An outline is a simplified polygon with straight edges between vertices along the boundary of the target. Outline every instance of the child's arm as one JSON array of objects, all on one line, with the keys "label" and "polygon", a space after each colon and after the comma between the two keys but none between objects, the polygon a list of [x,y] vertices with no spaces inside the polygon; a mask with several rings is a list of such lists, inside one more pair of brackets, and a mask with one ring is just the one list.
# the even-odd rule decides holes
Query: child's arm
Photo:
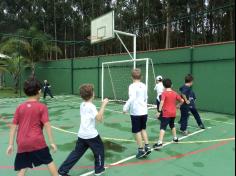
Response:
[{"label": "child's arm", "polygon": [[48,137],[50,144],[51,147],[54,153],[55,152],[57,151],[57,147],[54,141],[53,134],[52,136],[52,131],[51,127],[50,122],[48,122],[44,124],[44,127],[48,136]]},{"label": "child's arm", "polygon": [[100,109],[96,117],[96,120],[100,122],[104,121],[103,120],[105,109],[107,105],[109,102],[109,100],[108,99],[104,99],[104,101],[103,101]]},{"label": "child's arm", "polygon": [[190,102],[187,98],[185,94],[181,94],[181,95],[186,103],[186,104],[190,104]]},{"label": "child's arm", "polygon": [[9,141],[9,145],[6,153],[8,154],[6,155],[12,155],[14,150],[14,142],[17,129],[17,125],[13,124],[12,123],[10,130]]}]

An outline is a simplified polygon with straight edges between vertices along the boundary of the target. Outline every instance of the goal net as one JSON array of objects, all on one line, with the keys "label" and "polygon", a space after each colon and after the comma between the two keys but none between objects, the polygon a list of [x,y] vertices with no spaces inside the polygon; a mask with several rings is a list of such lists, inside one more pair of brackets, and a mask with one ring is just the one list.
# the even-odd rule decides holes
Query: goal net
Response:
[{"label": "goal net", "polygon": [[107,98],[108,98],[112,101],[119,102],[124,102],[128,100],[128,89],[130,84],[132,83],[131,72],[133,68],[137,68],[141,69],[142,73],[142,82],[146,84],[148,93],[149,101],[150,105],[154,103],[156,98],[154,90],[155,82],[155,73],[152,61],[151,59],[148,58],[146,59],[127,60],[121,61],[106,62],[102,64],[102,99]]}]

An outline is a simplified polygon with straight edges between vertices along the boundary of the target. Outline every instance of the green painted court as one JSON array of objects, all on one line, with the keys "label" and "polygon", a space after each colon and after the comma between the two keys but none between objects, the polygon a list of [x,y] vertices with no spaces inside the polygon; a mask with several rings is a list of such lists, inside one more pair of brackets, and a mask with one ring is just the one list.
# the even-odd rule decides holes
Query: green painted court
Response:
[{"label": "green painted court", "polygon": [[[206,131],[197,128],[197,125],[192,116],[191,116],[189,129],[191,133],[189,136],[182,136],[179,134],[181,141],[178,145],[170,142],[172,139],[170,131],[168,131],[165,140],[165,147],[160,151],[155,151],[147,158],[140,160],[135,159],[136,149],[136,145],[131,130],[130,117],[127,115],[122,114],[122,104],[118,104],[111,102],[108,106],[105,115],[105,119],[103,123],[98,125],[98,130],[104,141],[106,149],[106,163],[107,169],[105,175],[108,176],[214,176],[233,176],[235,173],[235,132],[235,117],[231,115],[218,114],[207,112],[201,112],[202,117],[207,127]],[[77,96],[67,95],[69,96],[57,96],[53,99],[49,99],[43,102],[49,107],[49,113],[55,139],[58,146],[58,152],[52,155],[58,167],[64,160],[70,151],[74,148],[80,123],[79,110],[81,99]],[[13,170],[14,160],[14,156],[9,157],[5,155],[5,151],[8,145],[8,136],[9,130],[8,123],[12,120],[13,114],[17,106],[26,99],[22,98],[7,98],[0,100],[1,115],[3,116],[0,120],[0,137],[1,141],[0,150],[0,176],[11,176],[16,174]],[[89,150],[84,157],[78,162],[71,172],[71,176],[82,176],[93,175],[93,155]],[[155,119],[156,109],[149,109],[148,131],[151,145],[156,142],[159,131],[159,121]],[[29,170],[28,176],[45,176],[49,175],[45,167],[41,167],[34,170]],[[99,108],[101,100],[97,99],[94,103]],[[179,115],[176,121],[178,121]]]}]

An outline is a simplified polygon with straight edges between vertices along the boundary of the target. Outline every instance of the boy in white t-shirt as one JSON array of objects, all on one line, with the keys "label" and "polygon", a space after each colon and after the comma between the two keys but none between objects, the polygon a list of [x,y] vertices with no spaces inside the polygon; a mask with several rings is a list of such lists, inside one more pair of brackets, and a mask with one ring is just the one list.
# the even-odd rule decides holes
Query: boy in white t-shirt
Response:
[{"label": "boy in white t-shirt", "polygon": [[101,175],[105,172],[104,163],[104,146],[102,141],[95,126],[96,124],[96,120],[100,122],[102,122],[105,109],[105,108],[109,101],[108,99],[105,99],[102,103],[100,111],[98,112],[95,105],[92,102],[94,98],[94,89],[93,85],[87,84],[80,86],[80,95],[84,101],[81,105],[80,107],[80,111],[81,121],[80,128],[78,134],[78,140],[75,148],[70,154],[61,166],[58,171],[60,175],[61,176],[69,176],[68,174],[71,169],[77,162],[85,153],[89,148],[91,149],[94,155],[95,159],[95,175]]},{"label": "boy in white t-shirt", "polygon": [[161,115],[159,111],[159,108],[161,100],[161,96],[165,89],[163,85],[163,77],[159,75],[159,76],[156,77],[156,85],[154,89],[157,93],[157,98],[156,100],[158,114],[157,112],[157,115],[160,120]]},{"label": "boy in white t-shirt", "polygon": [[[134,69],[132,72],[132,76],[133,82],[129,87],[129,99],[126,103],[123,109],[123,112],[126,113],[130,111],[132,126],[132,133],[134,133],[135,134],[137,143],[139,148],[138,147],[138,152],[136,156],[137,159],[140,159],[150,154],[151,153],[151,149],[149,146],[148,136],[146,130],[146,126],[148,117],[147,100],[148,98],[147,93],[147,89],[145,84],[141,82],[142,75],[141,74],[141,70],[139,69]],[[145,143],[145,147],[143,144],[143,139]]]}]

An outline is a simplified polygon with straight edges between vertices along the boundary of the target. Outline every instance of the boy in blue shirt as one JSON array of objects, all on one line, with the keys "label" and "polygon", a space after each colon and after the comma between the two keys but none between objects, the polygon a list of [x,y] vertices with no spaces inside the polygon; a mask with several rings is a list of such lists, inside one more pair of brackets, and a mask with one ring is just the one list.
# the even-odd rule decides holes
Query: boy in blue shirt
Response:
[{"label": "boy in blue shirt", "polygon": [[181,109],[181,116],[180,123],[181,127],[180,129],[183,134],[188,135],[187,127],[188,125],[189,113],[190,111],[193,115],[200,129],[205,129],[205,127],[198,112],[196,108],[195,102],[196,98],[195,94],[192,89],[193,82],[194,80],[193,76],[189,74],[185,78],[185,85],[184,85],[179,89],[181,93],[183,100],[184,98],[185,103],[181,106],[180,111]]}]

